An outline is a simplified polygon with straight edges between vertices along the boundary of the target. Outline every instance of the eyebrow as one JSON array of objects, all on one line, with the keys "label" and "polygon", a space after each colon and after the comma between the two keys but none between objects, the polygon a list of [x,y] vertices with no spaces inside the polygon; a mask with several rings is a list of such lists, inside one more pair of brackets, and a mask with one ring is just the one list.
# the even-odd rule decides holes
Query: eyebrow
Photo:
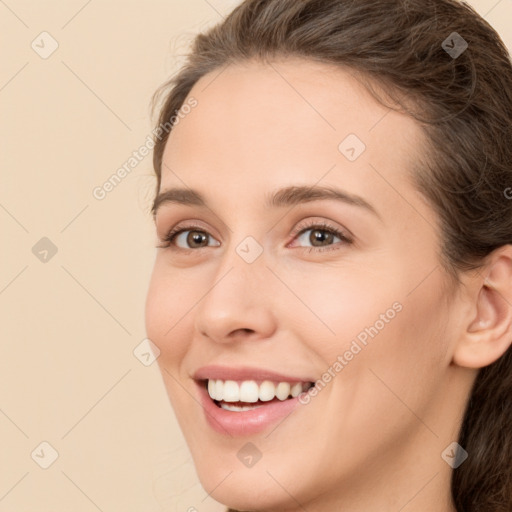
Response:
[{"label": "eyebrow", "polygon": [[[291,206],[295,206],[299,204],[319,200],[334,200],[338,201],[367,210],[382,220],[375,207],[361,197],[330,186],[287,186],[267,195],[265,203],[265,208],[274,208]],[[198,191],[192,189],[180,188],[172,188],[158,194],[154,202],[151,210],[154,216],[155,216],[160,206],[167,203],[174,203],[191,206],[208,207],[206,200]]]}]

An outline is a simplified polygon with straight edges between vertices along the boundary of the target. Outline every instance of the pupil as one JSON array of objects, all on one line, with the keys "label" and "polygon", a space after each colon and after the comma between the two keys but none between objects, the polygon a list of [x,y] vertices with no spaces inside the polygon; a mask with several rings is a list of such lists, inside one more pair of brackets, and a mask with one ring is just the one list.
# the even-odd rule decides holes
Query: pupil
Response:
[{"label": "pupil", "polygon": [[314,246],[318,244],[315,243],[329,240],[332,235],[332,234],[327,232],[324,230],[317,229],[312,231],[312,234],[313,240],[310,240]]},{"label": "pupil", "polygon": [[187,243],[192,246],[195,244],[201,245],[201,242],[203,242],[207,239],[205,234],[198,231],[190,231],[188,236],[187,239]]}]

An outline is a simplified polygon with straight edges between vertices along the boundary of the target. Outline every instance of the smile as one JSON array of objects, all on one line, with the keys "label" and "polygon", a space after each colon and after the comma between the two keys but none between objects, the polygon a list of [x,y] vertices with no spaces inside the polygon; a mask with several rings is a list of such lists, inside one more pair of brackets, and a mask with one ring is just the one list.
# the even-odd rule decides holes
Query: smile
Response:
[{"label": "smile", "polygon": [[218,433],[231,436],[242,436],[251,435],[265,430],[284,418],[300,405],[299,399],[301,394],[308,391],[314,384],[314,380],[283,374],[260,368],[215,366],[211,365],[198,370],[193,376],[200,396],[200,402],[203,407],[207,424]]},{"label": "smile", "polygon": [[264,406],[266,402],[275,400],[284,401],[290,397],[294,398],[298,396],[301,392],[306,391],[313,385],[309,382],[298,382],[294,383],[286,382],[273,382],[269,380],[265,380],[260,383],[254,380],[247,380],[239,382],[232,380],[208,379],[206,384],[209,395],[222,409],[237,412],[245,411]]}]

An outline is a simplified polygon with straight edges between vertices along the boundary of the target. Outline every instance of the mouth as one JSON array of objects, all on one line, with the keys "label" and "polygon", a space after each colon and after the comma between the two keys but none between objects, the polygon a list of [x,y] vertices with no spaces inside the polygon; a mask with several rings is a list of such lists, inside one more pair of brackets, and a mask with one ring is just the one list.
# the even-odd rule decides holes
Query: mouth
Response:
[{"label": "mouth", "polygon": [[293,412],[300,415],[301,396],[316,384],[311,375],[299,377],[295,374],[286,374],[261,367],[207,365],[199,369],[191,376],[195,382],[207,426],[223,436],[227,435],[232,437],[249,436],[267,430],[273,430]]},{"label": "mouth", "polygon": [[206,390],[210,398],[217,407],[232,412],[242,412],[251,410],[292,399],[298,397],[301,393],[309,390],[315,384],[309,381],[297,382],[262,380],[245,380],[241,381],[216,379],[202,379],[199,382]]}]

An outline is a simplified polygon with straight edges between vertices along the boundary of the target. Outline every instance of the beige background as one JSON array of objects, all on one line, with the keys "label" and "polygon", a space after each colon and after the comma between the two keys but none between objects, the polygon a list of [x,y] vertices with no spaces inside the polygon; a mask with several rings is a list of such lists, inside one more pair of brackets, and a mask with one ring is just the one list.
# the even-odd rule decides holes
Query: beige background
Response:
[{"label": "beige background", "polygon": [[[238,1],[214,0],[88,0],[56,1],[0,0],[1,61],[0,76],[1,183],[0,190],[0,228],[3,249],[0,270],[0,447],[0,512],[187,511],[211,512],[224,510],[201,488],[167,398],[156,363],[146,367],[132,352],[144,339],[144,302],[154,256],[155,239],[149,209],[155,186],[149,154],[101,201],[92,195],[145,141],[153,126],[149,116],[149,100],[154,90],[175,70],[193,34],[220,20]],[[469,3],[497,29],[508,47],[512,49],[512,0],[474,0]],[[59,455],[46,470],[39,465],[51,462],[51,449],[39,443],[48,442]],[[46,60],[39,56],[51,50],[52,37],[60,45]],[[48,242],[38,242],[46,236],[58,251],[45,253]]]}]

